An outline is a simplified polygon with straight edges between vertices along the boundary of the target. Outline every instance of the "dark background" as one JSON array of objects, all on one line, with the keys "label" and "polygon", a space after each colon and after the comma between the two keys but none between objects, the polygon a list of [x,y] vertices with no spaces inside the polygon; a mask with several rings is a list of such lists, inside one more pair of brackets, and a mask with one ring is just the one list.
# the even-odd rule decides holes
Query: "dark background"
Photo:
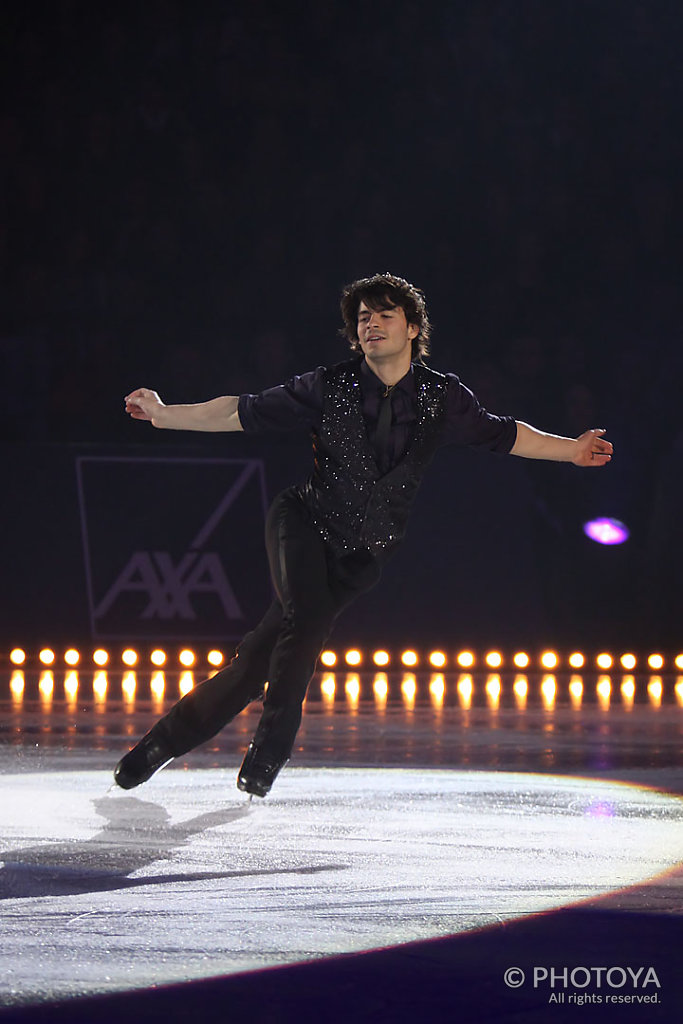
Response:
[{"label": "dark background", "polygon": [[[322,0],[298,3],[149,0],[102,5],[73,0],[2,4],[0,42],[0,261],[3,284],[0,326],[1,434],[7,459],[28,464],[41,446],[72,442],[117,446],[144,441],[155,448],[180,441],[125,420],[121,397],[137,385],[154,386],[169,403],[259,389],[345,355],[338,336],[338,292],[349,280],[388,269],[424,287],[435,327],[432,366],[457,372],[489,408],[573,437],[590,426],[606,426],[617,451],[613,464],[599,473],[512,460],[529,501],[535,573],[557,635],[600,626],[624,641],[676,646],[683,609],[681,371],[682,12],[679,0],[486,0],[434,3]],[[631,540],[618,551],[598,548],[580,533],[585,516],[616,515],[632,528]],[[438,600],[453,588],[450,576],[415,601],[415,632]],[[401,572],[414,572],[431,538],[419,524]],[[457,500],[457,461],[441,461],[441,500]],[[481,578],[499,590],[507,582],[481,547]],[[21,494],[5,510],[16,516]]]}]

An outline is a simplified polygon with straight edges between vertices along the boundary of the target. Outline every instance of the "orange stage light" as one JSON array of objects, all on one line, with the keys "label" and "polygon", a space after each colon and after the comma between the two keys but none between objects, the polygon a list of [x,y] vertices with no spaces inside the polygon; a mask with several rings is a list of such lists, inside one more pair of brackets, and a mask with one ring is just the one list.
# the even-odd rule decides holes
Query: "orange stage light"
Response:
[{"label": "orange stage light", "polygon": [[541,656],[541,664],[544,668],[549,670],[557,667],[559,660],[557,653],[553,651],[544,651]]}]

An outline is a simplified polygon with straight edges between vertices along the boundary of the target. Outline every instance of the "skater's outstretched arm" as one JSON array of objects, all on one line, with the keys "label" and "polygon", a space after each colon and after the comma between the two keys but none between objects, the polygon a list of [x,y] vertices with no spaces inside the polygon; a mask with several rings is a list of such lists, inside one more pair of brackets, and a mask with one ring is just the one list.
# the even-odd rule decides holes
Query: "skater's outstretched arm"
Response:
[{"label": "skater's outstretched arm", "polygon": [[602,429],[592,429],[585,432],[579,437],[575,439],[545,433],[525,423],[517,421],[517,440],[511,450],[511,454],[526,458],[566,462],[570,462],[578,466],[589,467],[603,466],[612,459],[613,445],[601,436],[606,432]]},{"label": "skater's outstretched arm", "polygon": [[125,410],[132,418],[149,421],[157,428],[166,429],[205,431],[241,431],[243,428],[238,415],[238,396],[224,396],[202,403],[183,405],[165,405],[156,392],[146,388],[141,388],[134,391],[125,398]]}]

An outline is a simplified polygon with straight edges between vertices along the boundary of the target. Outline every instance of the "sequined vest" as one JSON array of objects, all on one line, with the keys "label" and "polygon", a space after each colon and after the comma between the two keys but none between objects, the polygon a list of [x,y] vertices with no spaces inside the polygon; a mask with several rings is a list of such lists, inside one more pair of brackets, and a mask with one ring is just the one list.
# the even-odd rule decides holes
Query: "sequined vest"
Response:
[{"label": "sequined vest", "polygon": [[321,428],[318,434],[314,434],[314,472],[304,489],[304,499],[316,525],[336,555],[343,555],[355,550],[369,550],[378,561],[384,561],[404,536],[410,512],[424,472],[435,453],[446,405],[447,378],[421,364],[413,364],[416,390],[417,416],[413,437],[403,458],[386,475],[381,475],[368,440],[363,417],[359,359],[335,365],[326,372]]}]

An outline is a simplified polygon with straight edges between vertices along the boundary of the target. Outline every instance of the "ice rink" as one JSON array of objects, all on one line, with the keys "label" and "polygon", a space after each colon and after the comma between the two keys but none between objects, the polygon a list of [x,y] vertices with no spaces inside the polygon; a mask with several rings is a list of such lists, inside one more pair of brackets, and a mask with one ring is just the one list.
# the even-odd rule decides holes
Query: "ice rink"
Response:
[{"label": "ice rink", "polygon": [[219,770],[166,770],[135,795],[107,791],[110,777],[102,771],[34,773],[2,776],[0,798],[8,824],[4,830],[0,892],[4,900],[2,1002],[33,1001],[189,980],[443,936],[570,904],[644,881],[676,865],[683,837],[683,804],[675,798],[630,786],[549,776],[436,770],[291,768],[268,800],[251,802],[233,789],[232,773]]},{"label": "ice rink", "polygon": [[257,714],[248,711],[212,743],[174,763],[137,790],[126,792],[111,786],[113,764],[158,713],[160,704],[140,699],[133,709],[114,699],[69,706],[59,699],[59,680],[48,700],[28,684],[21,700],[5,701],[0,751],[2,946],[0,1018],[21,1021],[184,1020],[210,996],[245,1013],[264,996],[263,1021],[288,1021],[324,1010],[331,1021],[415,1019],[417,998],[433,1020],[447,1020],[457,992],[462,1020],[566,1020],[567,1006],[548,1008],[548,992],[514,991],[502,982],[505,966],[545,962],[658,968],[658,1006],[628,1008],[631,1020],[679,1020],[681,989],[673,971],[681,938],[683,821],[679,756],[682,709],[669,699],[575,708],[559,699],[552,708],[531,701],[522,711],[501,700],[496,708],[475,699],[466,710],[446,698],[436,708],[420,678],[410,704],[390,696],[383,708],[364,698],[363,679],[354,699],[308,701],[298,748],[266,800],[250,800],[235,789],[235,774]]}]

